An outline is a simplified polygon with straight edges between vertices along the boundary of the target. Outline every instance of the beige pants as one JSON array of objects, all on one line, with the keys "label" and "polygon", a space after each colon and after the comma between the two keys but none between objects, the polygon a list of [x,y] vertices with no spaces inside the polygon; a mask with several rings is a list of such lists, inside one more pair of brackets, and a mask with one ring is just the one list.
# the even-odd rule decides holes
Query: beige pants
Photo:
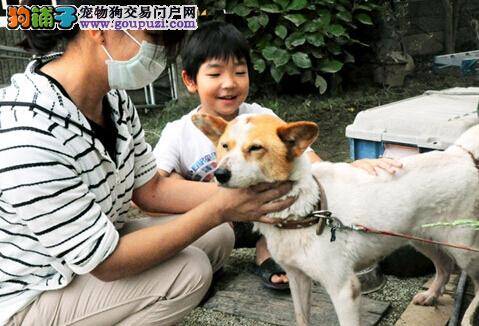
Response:
[{"label": "beige pants", "polygon": [[[42,293],[37,300],[11,318],[7,325],[37,326],[50,325],[135,325],[170,325],[178,323],[185,315],[198,305],[210,286],[213,271],[218,270],[229,255],[234,245],[234,235],[230,225],[222,224],[209,232],[172,258],[138,275],[111,282],[103,282],[88,274],[76,277],[66,288]],[[125,234],[144,227],[165,222],[173,217],[146,218],[127,224],[121,233]]]}]

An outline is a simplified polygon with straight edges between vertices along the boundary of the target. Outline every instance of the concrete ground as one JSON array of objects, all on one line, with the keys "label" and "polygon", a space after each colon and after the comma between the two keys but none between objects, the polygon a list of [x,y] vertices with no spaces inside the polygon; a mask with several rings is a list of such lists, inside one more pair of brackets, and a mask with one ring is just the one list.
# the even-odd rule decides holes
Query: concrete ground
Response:
[{"label": "concrete ground", "polygon": [[[367,295],[371,298],[378,300],[390,302],[391,306],[377,326],[393,326],[408,305],[413,297],[421,288],[429,277],[422,277],[401,279],[391,276],[386,276],[387,281],[384,287],[380,290],[374,293]],[[261,322],[247,318],[247,316],[239,317],[210,310],[200,307],[198,307],[189,314],[181,324],[183,326],[191,326],[195,325],[208,326],[225,326],[229,325],[242,326],[272,326],[272,324]],[[225,266],[225,273],[232,272],[239,272],[250,273],[253,267],[254,261],[254,249],[235,249]],[[216,286],[221,288],[221,279]]]}]

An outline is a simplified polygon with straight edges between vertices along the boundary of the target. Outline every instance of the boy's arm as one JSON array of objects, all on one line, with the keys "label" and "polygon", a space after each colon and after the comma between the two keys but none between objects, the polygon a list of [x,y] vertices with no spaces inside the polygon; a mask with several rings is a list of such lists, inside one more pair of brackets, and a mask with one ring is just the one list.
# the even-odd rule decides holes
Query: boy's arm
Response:
[{"label": "boy's arm", "polygon": [[167,124],[162,131],[159,139],[153,150],[153,154],[156,160],[157,166],[161,176],[167,177],[171,175],[175,170],[179,172],[180,164],[180,144],[179,139],[181,136],[178,129],[178,120]]}]

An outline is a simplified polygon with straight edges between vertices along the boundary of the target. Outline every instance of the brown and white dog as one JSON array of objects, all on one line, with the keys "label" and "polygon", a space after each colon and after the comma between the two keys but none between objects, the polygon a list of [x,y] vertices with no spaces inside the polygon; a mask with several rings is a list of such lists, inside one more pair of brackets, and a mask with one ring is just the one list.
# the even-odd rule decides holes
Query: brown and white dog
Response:
[{"label": "brown and white dog", "polygon": [[[328,209],[346,225],[359,224],[392,231],[411,234],[424,238],[479,247],[479,232],[463,228],[423,228],[425,224],[462,218],[477,219],[479,206],[479,163],[475,158],[479,158],[479,126],[475,126],[463,134],[454,145],[443,152],[430,152],[401,159],[404,168],[393,176],[385,172],[375,176],[345,163],[322,162],[311,165],[303,151],[314,142],[318,134],[318,126],[311,122],[286,123],[276,117],[267,115],[241,115],[229,123],[217,117],[197,114],[192,117],[194,124],[208,136],[217,147],[218,168],[216,176],[221,185],[227,187],[247,187],[258,183],[288,180],[294,181],[294,186],[288,196],[298,196],[296,202],[287,209],[269,216],[284,219],[293,217],[300,219],[314,210],[321,192],[313,176],[317,178],[324,189],[328,204]],[[256,228],[266,237],[269,250],[274,258],[285,270],[289,277],[297,325],[309,325],[311,280],[317,280],[324,286],[331,298],[341,326],[360,325],[360,285],[354,272],[366,266],[406,244],[406,240],[351,231],[338,231],[336,241],[331,243],[329,231],[316,236],[315,226],[292,230],[281,229],[273,225],[256,223]],[[414,303],[428,305],[441,295],[455,263],[471,277],[476,287],[476,296],[468,311],[469,317],[479,302],[479,253],[422,244],[415,242],[414,246],[434,262],[436,269],[436,278],[428,290],[415,296]],[[463,325],[470,325],[472,320],[463,320]]]}]

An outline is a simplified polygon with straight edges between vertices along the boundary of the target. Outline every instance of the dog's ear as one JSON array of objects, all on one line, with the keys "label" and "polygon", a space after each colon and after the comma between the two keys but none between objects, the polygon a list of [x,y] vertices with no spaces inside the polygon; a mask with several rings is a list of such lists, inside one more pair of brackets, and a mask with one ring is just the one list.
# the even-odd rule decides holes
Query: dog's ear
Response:
[{"label": "dog's ear", "polygon": [[318,135],[319,131],[318,125],[312,122],[304,121],[300,121],[287,124],[278,128],[277,133],[279,137],[285,144],[288,149],[288,156],[292,159],[301,155],[316,139]]},{"label": "dog's ear", "polygon": [[207,114],[202,113],[200,114],[196,114],[192,115],[192,121],[195,126],[199,129],[212,141],[216,147],[219,139],[224,132],[227,125],[227,123],[224,119]]}]

